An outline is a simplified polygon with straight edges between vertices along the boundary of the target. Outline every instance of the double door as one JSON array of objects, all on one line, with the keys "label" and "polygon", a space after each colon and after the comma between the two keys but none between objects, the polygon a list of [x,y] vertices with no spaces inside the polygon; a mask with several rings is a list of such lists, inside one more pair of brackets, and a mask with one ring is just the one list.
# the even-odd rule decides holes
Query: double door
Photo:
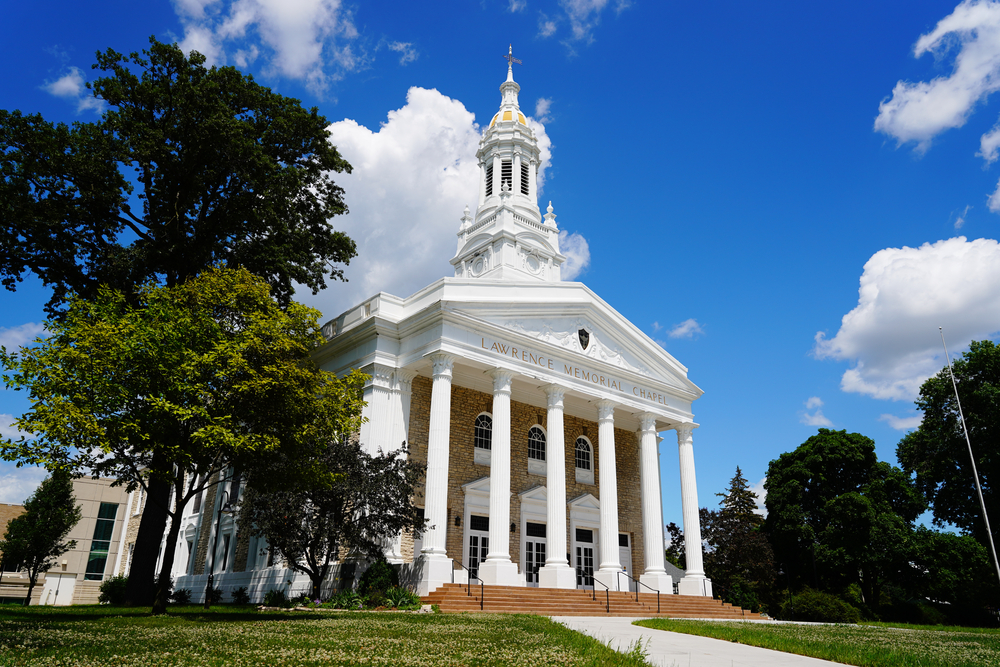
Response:
[{"label": "double door", "polygon": [[470,578],[474,578],[478,577],[478,568],[479,564],[486,560],[489,549],[489,518],[484,516],[472,515],[470,519],[469,541],[468,548],[468,568],[470,572]]},{"label": "double door", "polygon": [[594,588],[594,553],[596,537],[596,531],[589,529],[577,528],[575,532],[575,553],[574,565],[576,569],[577,587],[581,589]]},{"label": "double door", "polygon": [[537,587],[539,583],[539,569],[545,565],[546,557],[546,524],[527,522],[525,533],[524,571],[527,586]]}]

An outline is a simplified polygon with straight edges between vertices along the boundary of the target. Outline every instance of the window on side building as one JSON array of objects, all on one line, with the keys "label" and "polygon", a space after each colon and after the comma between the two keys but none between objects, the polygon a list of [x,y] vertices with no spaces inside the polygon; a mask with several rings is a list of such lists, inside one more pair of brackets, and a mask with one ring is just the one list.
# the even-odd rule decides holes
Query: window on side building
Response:
[{"label": "window on side building", "polygon": [[474,428],[474,463],[481,465],[489,465],[492,440],[492,416],[487,413],[482,413],[476,417]]},{"label": "window on side building", "polygon": [[575,445],[575,463],[576,481],[580,483],[594,484],[593,455],[593,448],[589,440],[584,435],[577,438]]},{"label": "window on side building", "polygon": [[114,503],[101,503],[97,520],[95,527],[84,579],[102,581],[110,548],[118,505]]}]

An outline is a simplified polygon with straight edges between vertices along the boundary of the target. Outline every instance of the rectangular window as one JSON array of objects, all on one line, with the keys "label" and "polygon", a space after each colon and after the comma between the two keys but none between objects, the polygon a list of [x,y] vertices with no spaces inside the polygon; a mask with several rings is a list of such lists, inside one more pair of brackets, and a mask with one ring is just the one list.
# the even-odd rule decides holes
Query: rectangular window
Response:
[{"label": "rectangular window", "polygon": [[629,547],[629,536],[626,534],[619,534],[619,547]]},{"label": "rectangular window", "polygon": [[225,572],[227,568],[230,543],[230,535],[226,533],[223,537],[223,549],[221,567],[221,572]]},{"label": "rectangular window", "polygon": [[512,189],[512,162],[509,160],[504,160],[501,164],[501,190],[503,187],[503,183],[507,185],[508,189]]},{"label": "rectangular window", "polygon": [[577,528],[576,531],[576,541],[584,543],[593,543],[593,531],[585,529]]},{"label": "rectangular window", "polygon": [[[203,492],[199,491],[194,495],[191,509],[192,513],[198,513],[201,508],[202,493]],[[194,488],[198,489],[200,482],[200,476],[195,478]]]},{"label": "rectangular window", "polygon": [[[232,474],[231,480],[228,491],[229,502],[234,506],[238,500],[241,481],[241,472],[238,470],[234,470]],[[370,308],[370,305],[366,303],[366,308]]]},{"label": "rectangular window", "polygon": [[521,181],[520,186],[521,194],[526,195],[530,195],[529,188],[529,165],[522,161],[521,165]]},{"label": "rectangular window", "polygon": [[470,515],[470,529],[476,531],[489,532],[489,517],[474,515]]},{"label": "rectangular window", "polygon": [[493,173],[494,171],[492,162],[487,165],[486,170],[486,196],[491,196],[493,193]]},{"label": "rectangular window", "polygon": [[110,548],[118,505],[114,503],[101,503],[93,535],[92,543],[85,573],[85,580],[102,580]]},{"label": "rectangular window", "polygon": [[526,533],[528,537],[545,538],[546,536],[546,524],[527,522],[526,527]]}]

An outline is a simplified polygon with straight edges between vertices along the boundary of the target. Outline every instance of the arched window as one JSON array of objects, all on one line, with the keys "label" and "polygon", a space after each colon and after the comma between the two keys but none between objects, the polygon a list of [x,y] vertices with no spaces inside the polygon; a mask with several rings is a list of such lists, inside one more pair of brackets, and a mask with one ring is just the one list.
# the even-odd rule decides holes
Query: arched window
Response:
[{"label": "arched window", "polygon": [[577,438],[575,445],[575,471],[576,481],[580,483],[594,484],[593,453],[592,445],[586,437],[581,436]]},{"label": "arched window", "polygon": [[478,449],[487,450],[491,450],[492,434],[492,417],[486,413],[478,415],[475,422],[474,441],[474,447]]},{"label": "arched window", "polygon": [[546,439],[544,431],[538,426],[534,426],[529,430],[528,439],[528,458],[540,461],[545,461]]},{"label": "arched window", "polygon": [[480,465],[491,465],[492,428],[492,417],[487,413],[482,413],[476,417],[474,431],[474,463]]}]

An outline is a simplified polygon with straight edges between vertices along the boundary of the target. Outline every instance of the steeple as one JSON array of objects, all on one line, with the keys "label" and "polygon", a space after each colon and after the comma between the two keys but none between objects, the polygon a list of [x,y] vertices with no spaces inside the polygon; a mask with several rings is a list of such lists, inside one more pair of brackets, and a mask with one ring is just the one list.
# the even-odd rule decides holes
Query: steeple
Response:
[{"label": "steeple", "polygon": [[544,219],[537,204],[536,179],[541,155],[535,137],[519,107],[518,96],[521,87],[514,81],[512,66],[522,62],[513,56],[511,47],[505,58],[508,62],[507,79],[500,85],[501,99],[500,108],[484,131],[477,152],[480,169],[480,182],[477,208],[473,218],[467,206],[460,226],[456,256],[451,260],[457,277],[480,277],[488,279],[560,281],[560,265],[566,260],[559,252],[559,233],[550,204]]}]

